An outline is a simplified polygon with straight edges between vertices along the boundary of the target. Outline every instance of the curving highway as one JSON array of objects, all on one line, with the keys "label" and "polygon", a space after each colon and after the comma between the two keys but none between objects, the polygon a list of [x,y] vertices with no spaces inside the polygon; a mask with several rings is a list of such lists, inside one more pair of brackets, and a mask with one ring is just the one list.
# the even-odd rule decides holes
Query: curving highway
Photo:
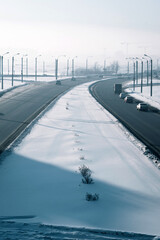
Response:
[{"label": "curving highway", "polygon": [[[68,90],[77,85],[85,82],[90,81],[90,79],[84,78],[77,78],[77,81],[71,81],[71,79],[67,79],[60,81],[63,83],[60,85],[56,85],[55,82],[35,82],[15,89],[11,91],[6,93],[0,97],[0,153],[4,151],[9,144],[13,142],[13,141],[26,127],[42,110],[61,94]],[[93,80],[94,76],[92,79]]]},{"label": "curving highway", "polygon": [[[70,79],[62,81],[62,85],[56,85],[55,82],[46,83],[44,82],[37,82],[31,83],[22,87],[17,88],[7,93],[0,97],[0,153],[4,151],[9,144],[20,134],[33,119],[55,99],[60,95],[73,87],[77,85],[94,79],[80,78],[75,81],[71,81]],[[113,88],[114,82],[120,83],[124,81],[124,79],[109,79],[105,81],[101,81],[97,82],[90,87],[90,90],[93,96],[108,110],[126,126],[129,130],[155,153],[160,158],[160,114],[152,112],[140,112],[136,110],[136,103],[129,104],[120,99],[118,95],[114,94]]]},{"label": "curving highway", "polygon": [[125,103],[124,100],[120,99],[118,95],[114,94],[113,87],[114,83],[121,83],[125,80],[121,79],[118,80],[112,79],[108,80],[99,82],[94,84],[90,87],[90,91],[91,93],[103,107],[110,111],[115,117],[119,119],[122,124],[126,126],[129,130],[151,150],[156,156],[160,157],[160,114],[149,111],[147,112],[137,111],[136,108],[136,103]]}]

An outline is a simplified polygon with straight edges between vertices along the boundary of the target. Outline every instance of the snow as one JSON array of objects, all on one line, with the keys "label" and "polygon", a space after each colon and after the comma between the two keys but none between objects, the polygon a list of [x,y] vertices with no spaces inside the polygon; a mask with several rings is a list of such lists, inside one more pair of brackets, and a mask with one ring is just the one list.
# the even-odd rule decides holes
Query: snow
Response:
[{"label": "snow", "polygon": [[[135,88],[134,92],[132,87],[130,87],[131,83],[132,82],[128,82],[123,86],[128,86],[128,88],[124,90],[127,92],[131,95],[136,99],[143,101],[151,106],[152,106],[160,110],[160,93],[159,95],[160,89],[160,85],[153,85],[157,83],[160,84],[160,80],[158,79],[153,79],[152,96],[151,98],[150,93],[150,82],[148,86],[143,85],[142,92],[141,94],[141,88],[140,86],[136,87]],[[146,81],[148,80],[144,79],[144,83],[146,83]],[[139,85],[140,83],[140,79],[138,83]]]},{"label": "snow", "polygon": [[[35,78],[36,77],[32,77],[28,76],[30,77],[25,77],[23,78],[23,82],[21,81],[21,77],[16,77],[13,82],[13,86],[12,87],[12,82],[11,77],[5,77],[3,81],[3,90],[2,87],[2,82],[0,78],[0,96],[7,92],[11,91],[16,88],[21,87],[23,86],[24,88],[27,84],[28,85],[31,83],[35,83]],[[54,77],[42,76],[44,77],[37,77],[37,81],[36,82],[49,82],[56,81],[56,78]],[[71,76],[67,77],[68,76],[59,76],[59,79],[57,80],[64,80],[70,78],[71,78]],[[84,76],[74,76],[80,78],[84,78]]]},{"label": "snow", "polygon": [[[3,81],[3,90],[2,87],[2,83],[0,79],[0,93],[3,92],[5,92],[13,89],[13,88],[28,84],[31,82],[35,82],[35,77],[25,77],[23,78],[23,82],[21,81],[21,77],[16,77],[13,82],[13,87],[12,85],[12,81],[10,77],[5,77]],[[38,76],[37,81],[42,82],[46,82],[46,81],[48,82],[55,81],[55,77],[49,77],[43,76],[45,77],[39,77]],[[68,77],[61,77],[61,79],[65,79]]]},{"label": "snow", "polygon": [[[14,146],[1,156],[0,179],[0,190],[1,194],[0,203],[0,211],[1,217],[14,216],[36,216],[27,220],[29,223],[38,222],[53,225],[78,227],[97,228],[137,232],[151,234],[160,234],[159,226],[160,210],[159,206],[160,198],[160,172],[148,158],[134,145],[133,141],[129,141],[124,129],[118,121],[92,98],[88,90],[89,82],[73,89],[51,105],[23,134],[17,141]],[[92,177],[95,184],[82,184],[79,168],[84,164],[89,167],[92,172]],[[86,192],[99,194],[99,200],[94,202],[89,202],[85,200]]]},{"label": "snow", "polygon": [[21,82],[20,80],[16,81],[14,81],[14,86],[12,86],[12,81],[8,79],[4,79],[3,84],[3,90],[2,87],[2,83],[0,80],[0,95],[3,91],[3,93],[11,90],[14,88],[27,84],[26,82]]},{"label": "snow", "polygon": [[35,240],[33,239],[39,240],[43,239],[56,240],[68,239],[69,240],[76,239],[81,240],[79,239],[88,240],[88,239],[95,240],[107,239],[118,240],[159,240],[160,238],[156,236],[147,235],[131,233],[114,231],[104,230],[99,229],[77,228],[62,226],[54,226],[41,224],[25,223],[18,223],[9,221],[2,222],[2,226],[0,230],[0,236],[4,239],[16,240],[18,239],[29,240]]}]

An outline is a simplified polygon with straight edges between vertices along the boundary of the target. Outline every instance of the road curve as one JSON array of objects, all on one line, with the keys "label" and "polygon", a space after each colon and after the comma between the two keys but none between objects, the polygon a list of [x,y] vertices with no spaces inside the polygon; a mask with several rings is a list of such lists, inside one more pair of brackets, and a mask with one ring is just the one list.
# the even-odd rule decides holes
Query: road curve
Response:
[{"label": "road curve", "polygon": [[121,79],[118,80],[112,79],[109,80],[97,82],[90,87],[90,91],[91,93],[103,107],[109,111],[126,127],[141,141],[158,157],[160,158],[160,114],[152,112],[145,112],[137,111],[136,108],[136,103],[131,104],[127,103],[125,103],[122,99],[121,100],[117,94],[114,94],[113,87],[114,83],[121,83],[125,80]]},{"label": "road curve", "polygon": [[90,79],[84,78],[79,78],[75,81],[71,81],[71,79],[63,80],[61,85],[56,85],[55,82],[35,82],[15,89],[11,91],[6,93],[0,97],[0,154],[4,151],[8,145],[12,143],[15,138],[22,132],[30,122],[58,96],[66,91],[67,91],[77,85],[94,79],[94,77]]}]

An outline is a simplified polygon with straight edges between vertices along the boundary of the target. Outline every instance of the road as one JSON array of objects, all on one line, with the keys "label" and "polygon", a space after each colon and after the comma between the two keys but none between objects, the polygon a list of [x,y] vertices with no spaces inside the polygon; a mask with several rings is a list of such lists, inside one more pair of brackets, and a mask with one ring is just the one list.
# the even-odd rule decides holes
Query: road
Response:
[{"label": "road", "polygon": [[[43,109],[58,96],[76,85],[83,83],[87,81],[94,80],[93,78],[89,79],[82,79],[82,78],[75,81],[71,81],[70,79],[62,81],[62,85],[56,85],[55,82],[46,83],[42,82],[35,82],[30,84],[13,90],[7,93],[0,97],[0,154],[8,146]],[[93,85],[91,89],[94,96],[101,104],[115,116],[135,135],[143,142],[160,158],[160,114],[155,113],[151,112],[137,112],[135,104],[126,104],[123,100],[119,99],[118,95],[115,95],[113,91],[113,85],[115,81],[120,82],[124,81],[123,79],[119,80],[112,79],[105,81],[101,81]]]},{"label": "road", "polygon": [[76,85],[83,83],[87,81],[93,80],[93,78],[89,79],[85,78],[79,78],[75,81],[72,81],[69,79],[61,81],[63,83],[60,85],[56,85],[55,82],[37,82],[31,83],[22,87],[17,88],[11,91],[6,93],[0,97],[0,153],[4,151],[9,144],[13,142],[13,141],[38,114],[51,102],[58,96]]},{"label": "road", "polygon": [[139,139],[152,150],[156,156],[160,157],[160,114],[149,111],[150,112],[144,112],[140,111],[140,112],[136,110],[136,103],[131,104],[127,103],[125,103],[122,99],[121,100],[117,94],[114,94],[113,87],[113,86],[115,82],[120,83],[124,81],[123,79],[117,80],[112,79],[112,80],[101,81],[97,83],[92,85],[90,89],[93,96],[108,110],[117,118]]}]

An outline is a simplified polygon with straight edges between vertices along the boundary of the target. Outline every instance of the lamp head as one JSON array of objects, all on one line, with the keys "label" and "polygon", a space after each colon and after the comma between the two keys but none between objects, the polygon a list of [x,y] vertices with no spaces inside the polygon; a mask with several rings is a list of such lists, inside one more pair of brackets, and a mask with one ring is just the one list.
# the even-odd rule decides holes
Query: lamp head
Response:
[{"label": "lamp head", "polygon": [[9,54],[9,52],[7,52],[2,55],[3,56]]}]

